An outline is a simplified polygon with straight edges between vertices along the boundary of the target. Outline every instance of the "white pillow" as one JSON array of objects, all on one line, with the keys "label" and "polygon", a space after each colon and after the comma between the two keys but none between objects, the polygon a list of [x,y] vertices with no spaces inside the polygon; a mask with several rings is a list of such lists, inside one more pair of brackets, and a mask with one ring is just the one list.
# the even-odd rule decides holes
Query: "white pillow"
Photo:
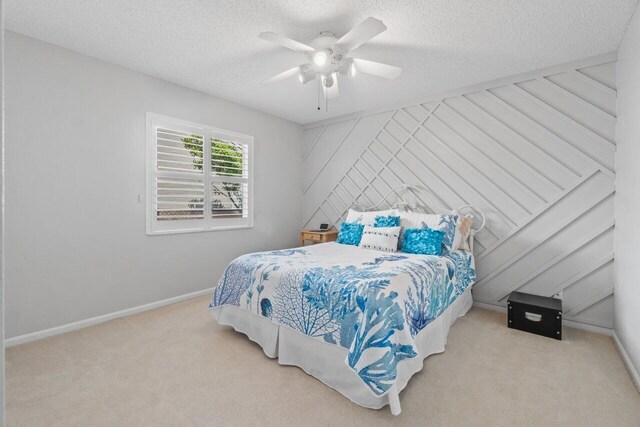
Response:
[{"label": "white pillow", "polygon": [[350,208],[347,217],[346,222],[353,222],[362,224],[366,226],[368,225],[372,226],[374,225],[376,216],[399,216],[398,210],[394,209],[380,211],[360,212],[356,211]]},{"label": "white pillow", "polygon": [[398,247],[398,243],[401,227],[376,227],[368,225],[365,225],[359,246],[366,249],[371,249],[388,252],[396,252]]},{"label": "white pillow", "polygon": [[[460,215],[456,214],[427,214],[416,212],[400,212],[400,224],[403,230],[410,228],[429,228],[435,230],[441,230],[445,231],[445,235],[443,243],[447,251],[461,249],[465,237],[460,229]],[[402,236],[401,234],[399,243],[402,244]]]}]

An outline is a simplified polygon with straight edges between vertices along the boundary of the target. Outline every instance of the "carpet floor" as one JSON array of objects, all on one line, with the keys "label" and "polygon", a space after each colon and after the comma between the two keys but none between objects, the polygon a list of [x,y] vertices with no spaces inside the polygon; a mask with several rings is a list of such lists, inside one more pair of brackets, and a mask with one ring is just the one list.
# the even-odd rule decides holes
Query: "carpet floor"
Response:
[{"label": "carpet floor", "polygon": [[562,342],[507,329],[504,314],[475,308],[452,327],[445,352],[428,358],[422,371],[415,375],[401,395],[402,414],[394,418],[387,408],[377,411],[360,407],[296,367],[285,367],[266,357],[258,346],[230,328],[217,325],[206,309],[208,298],[202,297],[76,331],[8,349],[6,367],[7,425],[12,426],[116,426],[315,425],[351,426],[360,425],[499,426],[516,425],[539,426],[640,426],[640,396],[610,337],[567,328]]}]

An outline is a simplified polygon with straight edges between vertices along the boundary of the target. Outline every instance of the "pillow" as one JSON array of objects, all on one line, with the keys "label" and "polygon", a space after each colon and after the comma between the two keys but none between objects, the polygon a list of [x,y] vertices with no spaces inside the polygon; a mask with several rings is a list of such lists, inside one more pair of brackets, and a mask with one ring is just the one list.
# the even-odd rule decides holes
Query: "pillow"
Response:
[{"label": "pillow", "polygon": [[[457,214],[427,214],[416,212],[400,212],[400,224],[404,230],[414,228],[430,228],[434,230],[441,230],[445,232],[443,243],[446,251],[457,250],[462,246],[464,240],[460,228],[459,220],[461,216]],[[401,245],[404,238],[402,231],[400,238]]]},{"label": "pillow", "polygon": [[366,225],[364,228],[359,246],[366,249],[371,249],[388,252],[396,252],[397,250],[398,240],[400,232],[400,226],[392,227],[378,227]]},{"label": "pillow", "polygon": [[404,230],[404,238],[401,251],[409,253],[432,255],[442,255],[443,247],[443,240],[446,233],[442,230],[435,230],[428,228],[412,228]]},{"label": "pillow", "polygon": [[381,216],[379,215],[375,217],[374,227],[396,227],[400,226],[400,217],[398,216]]},{"label": "pillow", "polygon": [[364,225],[356,223],[342,222],[337,241],[337,243],[348,245],[359,245],[363,233]]},{"label": "pillow", "polygon": [[457,233],[459,233],[461,240],[460,244],[459,249],[470,250],[469,243],[469,236],[471,231],[472,223],[472,219],[469,218],[463,215],[460,215],[457,226]]},{"label": "pillow", "polygon": [[356,211],[350,208],[345,222],[354,223],[359,223],[365,225],[374,225],[376,216],[397,216],[399,212],[395,209],[381,211],[361,212]]}]

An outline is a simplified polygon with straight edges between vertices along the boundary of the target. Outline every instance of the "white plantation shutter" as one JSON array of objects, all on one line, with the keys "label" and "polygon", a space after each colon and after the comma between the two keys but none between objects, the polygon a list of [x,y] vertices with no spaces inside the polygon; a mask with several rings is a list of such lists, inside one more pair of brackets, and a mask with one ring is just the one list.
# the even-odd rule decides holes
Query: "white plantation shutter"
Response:
[{"label": "white plantation shutter", "polygon": [[251,227],[253,222],[253,212],[251,188],[252,154],[253,137],[149,113],[147,117],[147,234],[160,234]]},{"label": "white plantation shutter", "polygon": [[154,129],[156,144],[156,171],[154,196],[155,200],[155,215],[157,221],[168,221],[204,219],[204,200],[205,182],[200,158],[199,167],[197,157],[192,156],[192,151],[198,152],[203,150],[203,134],[196,129],[189,132],[184,132],[168,126],[166,128],[158,127]]},{"label": "white plantation shutter", "polygon": [[249,171],[248,161],[249,155],[249,146],[245,143],[229,141],[219,138],[213,140],[211,160],[211,184],[212,218],[246,218],[249,214],[248,207],[249,187],[248,189]]}]

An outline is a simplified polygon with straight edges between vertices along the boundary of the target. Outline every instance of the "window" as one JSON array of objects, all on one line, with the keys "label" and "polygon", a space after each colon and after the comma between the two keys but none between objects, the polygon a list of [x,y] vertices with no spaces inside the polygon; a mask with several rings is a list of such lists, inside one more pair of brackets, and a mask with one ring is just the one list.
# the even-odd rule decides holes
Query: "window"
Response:
[{"label": "window", "polygon": [[147,113],[147,234],[162,234],[252,227],[253,223],[252,173],[253,137],[154,114]]}]

